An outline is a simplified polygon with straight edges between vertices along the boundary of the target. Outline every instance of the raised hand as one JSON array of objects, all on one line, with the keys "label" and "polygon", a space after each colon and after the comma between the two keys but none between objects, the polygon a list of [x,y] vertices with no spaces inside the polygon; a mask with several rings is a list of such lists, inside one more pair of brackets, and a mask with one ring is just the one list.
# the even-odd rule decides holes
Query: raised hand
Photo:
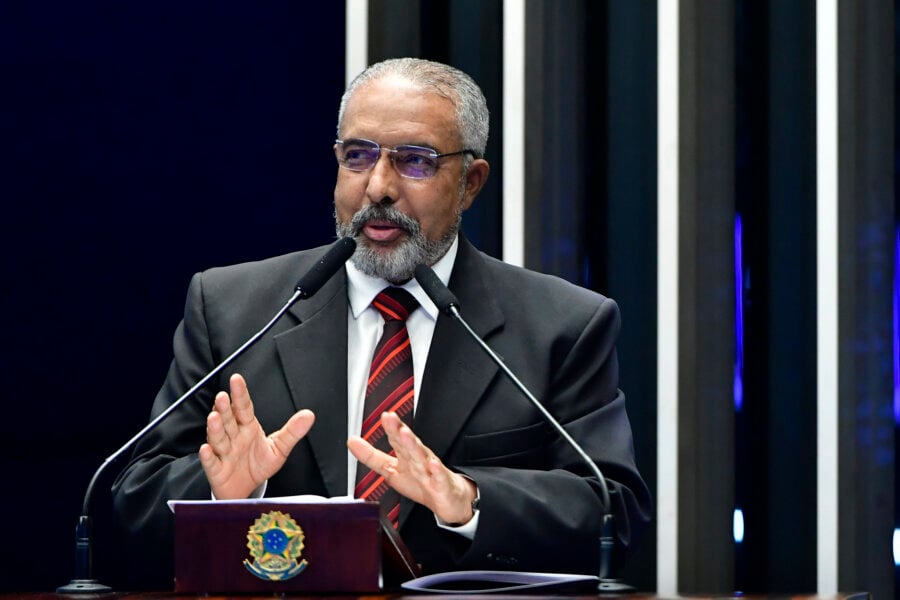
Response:
[{"label": "raised hand", "polygon": [[477,494],[474,482],[458,473],[449,470],[395,413],[387,412],[382,415],[382,424],[397,457],[378,450],[359,436],[352,436],[347,444],[350,451],[358,460],[373,470],[384,476],[386,482],[400,494],[427,507],[442,521],[449,524],[464,524],[473,517],[472,502]]},{"label": "raised hand", "polygon": [[207,442],[199,448],[199,457],[214,496],[218,499],[248,498],[254,490],[280,470],[296,443],[303,438],[312,426],[315,418],[311,411],[304,409],[294,414],[281,429],[267,436],[255,416],[253,405],[246,383],[241,375],[235,373],[229,380],[230,394],[221,391],[216,396],[213,409],[207,417]]}]

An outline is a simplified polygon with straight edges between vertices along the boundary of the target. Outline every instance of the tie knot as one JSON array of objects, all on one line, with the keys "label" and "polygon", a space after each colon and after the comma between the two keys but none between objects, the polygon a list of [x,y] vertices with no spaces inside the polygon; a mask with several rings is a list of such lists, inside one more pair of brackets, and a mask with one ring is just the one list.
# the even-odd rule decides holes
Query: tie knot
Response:
[{"label": "tie knot", "polygon": [[372,304],[382,315],[386,321],[404,321],[408,318],[409,314],[419,306],[418,302],[407,290],[397,287],[388,287],[383,290],[377,295]]}]

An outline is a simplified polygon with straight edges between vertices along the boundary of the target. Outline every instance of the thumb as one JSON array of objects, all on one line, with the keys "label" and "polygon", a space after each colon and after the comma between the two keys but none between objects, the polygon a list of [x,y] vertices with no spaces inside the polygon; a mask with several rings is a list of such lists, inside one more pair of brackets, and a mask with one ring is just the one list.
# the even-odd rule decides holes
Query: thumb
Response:
[{"label": "thumb", "polygon": [[277,431],[272,433],[269,438],[272,442],[279,453],[285,457],[290,453],[298,441],[304,437],[311,428],[315,420],[314,413],[307,409],[303,409],[294,414],[285,424],[282,428]]}]

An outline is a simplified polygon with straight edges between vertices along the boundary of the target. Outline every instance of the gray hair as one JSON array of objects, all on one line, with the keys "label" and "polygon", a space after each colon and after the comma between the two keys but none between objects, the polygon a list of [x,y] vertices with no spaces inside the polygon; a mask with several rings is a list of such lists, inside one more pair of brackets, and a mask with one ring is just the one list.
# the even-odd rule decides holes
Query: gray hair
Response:
[{"label": "gray hair", "polygon": [[480,88],[469,75],[458,69],[441,63],[417,58],[396,58],[386,60],[370,66],[352,80],[341,99],[338,116],[337,133],[339,138],[346,108],[352,95],[358,88],[371,81],[391,75],[402,77],[430,92],[436,93],[450,100],[455,105],[457,125],[463,148],[470,149],[476,152],[478,157],[484,157],[489,131],[489,113],[484,96]]}]

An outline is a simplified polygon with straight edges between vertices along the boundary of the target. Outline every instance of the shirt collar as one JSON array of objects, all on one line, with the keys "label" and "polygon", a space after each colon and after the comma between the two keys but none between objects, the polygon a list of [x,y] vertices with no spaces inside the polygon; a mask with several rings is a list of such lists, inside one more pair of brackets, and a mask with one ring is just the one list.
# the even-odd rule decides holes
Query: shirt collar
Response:
[{"label": "shirt collar", "polygon": [[[351,261],[345,263],[348,281],[348,297],[353,317],[358,318],[370,305],[379,292],[392,284],[383,279],[370,276],[363,273]],[[447,252],[431,267],[442,282],[447,286],[458,250],[459,239],[458,234]],[[436,321],[439,313],[437,308],[416,280],[413,278],[401,286],[412,294],[432,320]]]}]

